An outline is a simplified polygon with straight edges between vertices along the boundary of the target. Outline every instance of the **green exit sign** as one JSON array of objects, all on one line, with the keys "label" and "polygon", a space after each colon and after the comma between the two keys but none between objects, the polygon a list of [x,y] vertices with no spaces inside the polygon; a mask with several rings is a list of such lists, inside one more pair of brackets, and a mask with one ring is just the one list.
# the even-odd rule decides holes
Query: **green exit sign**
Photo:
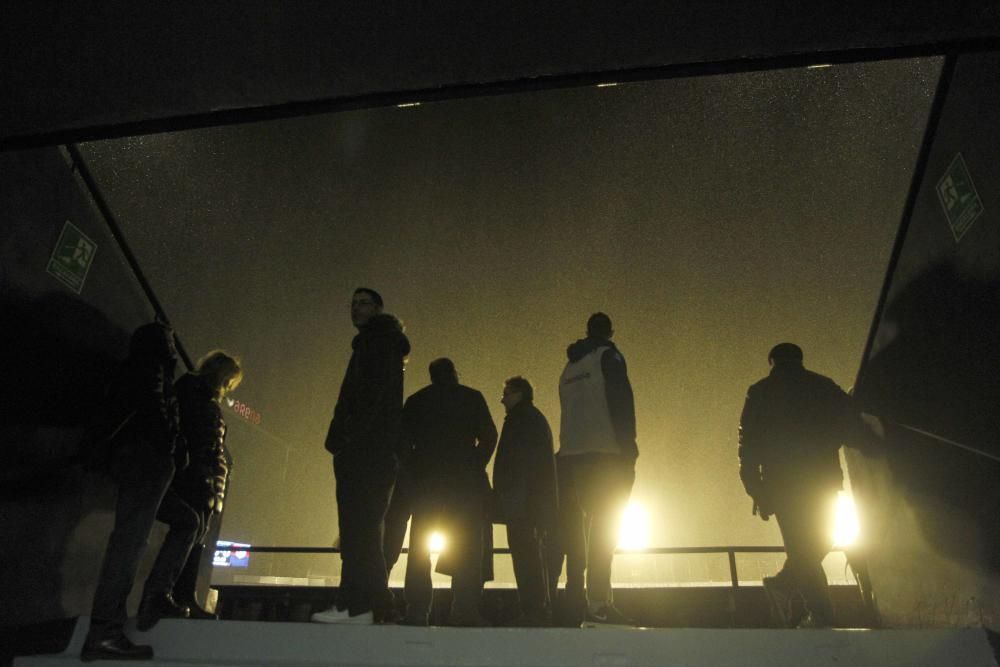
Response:
[{"label": "green exit sign", "polygon": [[80,293],[96,253],[97,245],[78,228],[67,220],[58,239],[47,267],[47,271],[77,293]]},{"label": "green exit sign", "polygon": [[972,225],[984,213],[984,207],[961,153],[958,153],[938,182],[936,188],[939,200],[953,234],[956,242],[960,240]]}]

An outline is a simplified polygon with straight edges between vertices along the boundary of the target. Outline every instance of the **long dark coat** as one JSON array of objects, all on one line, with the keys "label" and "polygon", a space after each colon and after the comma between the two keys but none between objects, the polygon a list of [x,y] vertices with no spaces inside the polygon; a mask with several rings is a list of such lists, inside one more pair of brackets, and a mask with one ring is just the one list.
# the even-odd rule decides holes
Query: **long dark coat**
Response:
[{"label": "long dark coat", "polygon": [[553,441],[550,427],[545,417],[530,401],[523,400],[510,410],[505,419],[494,467],[495,520],[499,523],[517,522],[522,524],[533,525],[548,531],[555,531],[558,520],[558,504]]},{"label": "long dark coat", "polygon": [[[407,464],[414,485],[414,506],[429,507],[446,521],[456,520],[456,528],[478,520],[483,532],[483,580],[492,580],[492,535],[488,512],[490,489],[486,468],[496,448],[497,431],[483,394],[461,384],[431,384],[410,396],[404,405],[403,421],[410,449]],[[461,565],[462,555],[446,551],[438,561],[437,570],[444,574],[454,574]]]}]

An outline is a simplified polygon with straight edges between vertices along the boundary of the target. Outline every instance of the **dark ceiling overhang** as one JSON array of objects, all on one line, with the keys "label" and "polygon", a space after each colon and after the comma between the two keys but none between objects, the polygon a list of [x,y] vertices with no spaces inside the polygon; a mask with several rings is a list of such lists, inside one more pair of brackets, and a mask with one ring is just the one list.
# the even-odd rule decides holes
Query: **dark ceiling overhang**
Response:
[{"label": "dark ceiling overhang", "polygon": [[4,101],[0,113],[0,145],[8,148],[238,122],[400,102],[641,78],[940,53],[950,50],[995,49],[1000,43],[1000,2],[989,0],[947,2],[846,0],[819,2],[700,0],[648,2],[568,2],[564,0],[491,2],[445,0],[436,2],[93,3],[6,3],[0,33],[7,50],[0,62]]}]

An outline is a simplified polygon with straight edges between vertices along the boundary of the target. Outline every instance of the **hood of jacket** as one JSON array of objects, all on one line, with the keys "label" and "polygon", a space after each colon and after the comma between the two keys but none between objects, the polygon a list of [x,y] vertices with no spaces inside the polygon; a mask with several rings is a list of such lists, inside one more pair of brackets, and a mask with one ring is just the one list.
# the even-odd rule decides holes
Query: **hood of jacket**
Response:
[{"label": "hood of jacket", "polygon": [[129,357],[145,357],[167,362],[175,359],[176,353],[173,338],[173,330],[162,324],[155,322],[140,326],[133,333],[130,340],[129,351]]},{"label": "hood of jacket", "polygon": [[601,347],[608,347],[617,351],[617,349],[613,342],[607,339],[594,337],[588,337],[583,339],[579,339],[568,346],[567,351],[567,357],[570,363],[574,363],[578,361],[595,350]]},{"label": "hood of jacket", "polygon": [[370,340],[381,337],[398,337],[402,355],[407,356],[410,351],[410,344],[404,332],[404,327],[401,321],[393,315],[388,313],[381,313],[370,318],[364,326],[360,327],[359,332],[352,341],[352,348],[356,349],[362,341]]}]

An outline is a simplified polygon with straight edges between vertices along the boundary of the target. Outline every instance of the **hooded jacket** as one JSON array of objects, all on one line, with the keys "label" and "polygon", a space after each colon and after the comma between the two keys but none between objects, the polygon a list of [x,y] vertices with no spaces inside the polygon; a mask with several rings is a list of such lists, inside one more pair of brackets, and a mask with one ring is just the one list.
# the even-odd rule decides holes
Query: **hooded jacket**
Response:
[{"label": "hooded jacket", "polygon": [[634,399],[624,357],[611,340],[592,337],[574,341],[567,349],[568,362],[560,379],[559,387],[561,408],[560,456],[591,454],[620,454],[634,461],[638,456]]},{"label": "hooded jacket", "polygon": [[403,331],[402,323],[392,314],[383,313],[372,317],[352,340],[352,354],[342,383],[325,443],[326,449],[335,456],[349,453],[360,457],[377,459],[400,454],[403,444],[401,422],[403,399],[403,377],[405,360],[410,351],[410,344]]}]

